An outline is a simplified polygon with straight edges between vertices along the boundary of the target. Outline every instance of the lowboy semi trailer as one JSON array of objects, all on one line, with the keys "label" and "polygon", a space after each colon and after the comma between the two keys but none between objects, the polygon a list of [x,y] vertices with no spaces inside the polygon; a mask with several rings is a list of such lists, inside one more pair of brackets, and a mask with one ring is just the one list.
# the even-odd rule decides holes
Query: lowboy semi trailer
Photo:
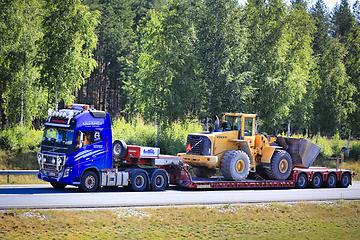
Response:
[{"label": "lowboy semi trailer", "polygon": [[289,177],[284,180],[271,180],[265,179],[256,174],[251,178],[238,181],[227,180],[221,176],[213,176],[209,178],[192,177],[188,169],[188,164],[184,163],[182,154],[176,156],[160,155],[160,148],[127,145],[123,140],[112,140],[112,136],[110,116],[103,111],[97,111],[92,106],[80,104],[71,104],[69,108],[58,111],[48,110],[49,117],[46,123],[40,152],[38,152],[38,161],[40,168],[38,178],[48,182],[55,188],[63,188],[69,185],[77,186],[83,191],[89,192],[99,190],[103,187],[115,187],[119,186],[129,188],[135,191],[152,190],[161,191],[167,188],[170,184],[184,188],[216,188],[220,189],[231,188],[252,188],[291,187],[304,188],[308,186],[316,188],[324,186],[329,187],[347,187],[352,184],[354,173],[350,170],[339,170],[323,168],[293,168]]}]

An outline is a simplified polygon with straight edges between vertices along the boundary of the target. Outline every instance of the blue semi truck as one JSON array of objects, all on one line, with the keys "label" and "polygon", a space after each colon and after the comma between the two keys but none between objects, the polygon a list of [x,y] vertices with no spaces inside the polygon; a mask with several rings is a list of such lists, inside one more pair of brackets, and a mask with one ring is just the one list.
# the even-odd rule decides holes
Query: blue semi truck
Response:
[{"label": "blue semi truck", "polygon": [[304,188],[308,186],[315,188],[324,187],[347,187],[352,184],[352,179],[355,174],[352,170],[332,169],[315,167],[305,168],[293,168],[289,177],[284,180],[270,180],[254,175],[254,177],[239,181],[230,181],[219,175],[208,177],[192,177],[188,170],[188,166],[183,160],[183,153],[176,156],[160,155],[160,148],[128,145],[122,140],[113,141],[112,136],[111,123],[109,114],[102,111],[97,111],[92,106],[81,104],[71,104],[69,108],[58,111],[48,110],[49,117],[45,125],[44,133],[40,151],[37,156],[40,168],[38,178],[48,182],[55,188],[63,188],[69,185],[77,186],[83,191],[89,192],[98,190],[104,187],[125,187],[137,191],[150,190],[161,191],[165,189],[171,184],[184,188],[214,188],[218,189],[241,188],[287,188],[291,187]]},{"label": "blue semi truck", "polygon": [[[81,104],[71,104],[68,109],[63,109],[59,111],[52,111],[50,108],[48,113],[49,117],[45,125],[44,133],[41,147],[41,151],[37,153],[40,170],[38,175],[39,179],[50,182],[51,185],[56,188],[63,188],[69,185],[79,186],[82,191],[94,191],[102,187],[113,186],[119,186],[128,187],[135,191],[142,191],[146,189],[151,189],[160,191],[166,188],[170,180],[170,172],[181,174],[180,170],[182,162],[180,157],[172,156],[160,155],[160,149],[152,147],[127,146],[125,142],[120,140],[112,141],[111,123],[109,114],[102,111],[95,110],[92,106]],[[173,173],[171,175],[172,179],[176,178]],[[171,172],[171,168],[178,170]],[[147,166],[142,168],[139,166]]]}]

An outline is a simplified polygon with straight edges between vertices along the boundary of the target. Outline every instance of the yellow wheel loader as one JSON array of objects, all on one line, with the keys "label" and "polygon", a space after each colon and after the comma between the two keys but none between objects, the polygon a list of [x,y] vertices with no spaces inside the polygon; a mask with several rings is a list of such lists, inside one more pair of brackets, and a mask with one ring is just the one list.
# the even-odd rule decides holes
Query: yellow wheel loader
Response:
[{"label": "yellow wheel loader", "polygon": [[233,113],[225,113],[222,118],[222,124],[220,128],[218,118],[215,122],[215,130],[203,133],[189,134],[187,138],[187,142],[186,153],[179,154],[188,165],[192,166],[194,174],[199,177],[209,177],[215,175],[217,169],[219,169],[225,179],[237,181],[246,179],[250,172],[257,173],[264,169],[268,179],[281,180],[287,179],[291,174],[293,167],[298,167],[309,168],[319,152],[321,148],[307,140],[303,138],[293,138],[269,136],[265,133],[257,134],[256,119],[256,114]]}]

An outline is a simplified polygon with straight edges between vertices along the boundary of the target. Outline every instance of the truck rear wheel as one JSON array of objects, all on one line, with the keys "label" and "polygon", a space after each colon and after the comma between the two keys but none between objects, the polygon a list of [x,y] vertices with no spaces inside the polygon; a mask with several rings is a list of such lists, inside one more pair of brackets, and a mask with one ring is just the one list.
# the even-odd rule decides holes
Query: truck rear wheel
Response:
[{"label": "truck rear wheel", "polygon": [[221,165],[220,170],[225,179],[228,180],[240,181],[246,179],[249,173],[250,169],[250,161],[248,156],[244,151],[236,150],[232,150],[227,152],[226,152],[221,161]]},{"label": "truck rear wheel", "polygon": [[126,155],[127,151],[127,146],[125,142],[126,141],[120,140],[116,140],[115,142],[114,140],[113,147],[113,156],[117,159],[123,158]]},{"label": "truck rear wheel", "polygon": [[147,182],[147,177],[145,173],[140,171],[138,171],[134,173],[131,179],[131,181],[130,185],[132,190],[138,192],[142,191],[146,188],[148,181]]},{"label": "truck rear wheel", "polygon": [[296,184],[295,183],[296,188],[302,189],[306,187],[308,182],[307,177],[308,176],[304,173],[302,173],[298,175],[298,178]]},{"label": "truck rear wheel", "polygon": [[335,187],[337,183],[337,179],[335,174],[334,173],[330,173],[327,178],[326,185],[326,187],[330,188],[334,188]]},{"label": "truck rear wheel", "polygon": [[96,190],[98,188],[99,184],[98,176],[92,171],[87,171],[83,176],[81,179],[81,185],[79,186],[82,191],[88,192],[92,192]]},{"label": "truck rear wheel", "polygon": [[344,173],[341,180],[338,184],[339,184],[339,187],[343,188],[347,188],[349,186],[351,179],[350,174],[346,173]]},{"label": "truck rear wheel", "polygon": [[315,188],[319,188],[321,187],[323,182],[322,177],[320,173],[315,173],[317,174],[314,174],[311,184],[311,187]]},{"label": "truck rear wheel", "polygon": [[151,186],[154,191],[162,191],[166,188],[167,184],[167,178],[166,174],[162,171],[156,171],[153,175],[151,181]]},{"label": "truck rear wheel", "polygon": [[271,159],[270,165],[270,169],[266,169],[266,172],[269,178],[276,180],[285,180],[290,176],[292,169],[292,159],[289,153],[283,150],[277,150],[279,151],[275,151]]},{"label": "truck rear wheel", "polygon": [[195,176],[199,177],[203,177],[207,178],[212,176],[216,174],[216,169],[212,169],[205,167],[192,167],[192,171]]}]

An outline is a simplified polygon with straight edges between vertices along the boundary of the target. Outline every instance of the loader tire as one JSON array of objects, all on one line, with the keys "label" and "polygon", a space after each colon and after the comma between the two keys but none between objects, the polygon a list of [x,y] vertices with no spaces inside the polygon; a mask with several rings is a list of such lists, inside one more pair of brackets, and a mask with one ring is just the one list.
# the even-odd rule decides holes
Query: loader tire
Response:
[{"label": "loader tire", "polygon": [[193,167],[192,170],[193,174],[198,177],[202,177],[207,178],[215,175],[216,173],[216,169],[212,169],[205,167]]},{"label": "loader tire", "polygon": [[292,169],[292,159],[289,153],[283,150],[278,150],[276,151],[275,151],[271,159],[270,165],[270,169],[266,169],[267,176],[271,179],[278,180],[285,180],[290,176]]},{"label": "loader tire", "polygon": [[250,169],[250,161],[248,156],[244,151],[236,150],[232,150],[225,153],[225,154],[222,159],[221,162],[220,170],[225,179],[228,180],[240,181],[246,179],[249,173]]}]

